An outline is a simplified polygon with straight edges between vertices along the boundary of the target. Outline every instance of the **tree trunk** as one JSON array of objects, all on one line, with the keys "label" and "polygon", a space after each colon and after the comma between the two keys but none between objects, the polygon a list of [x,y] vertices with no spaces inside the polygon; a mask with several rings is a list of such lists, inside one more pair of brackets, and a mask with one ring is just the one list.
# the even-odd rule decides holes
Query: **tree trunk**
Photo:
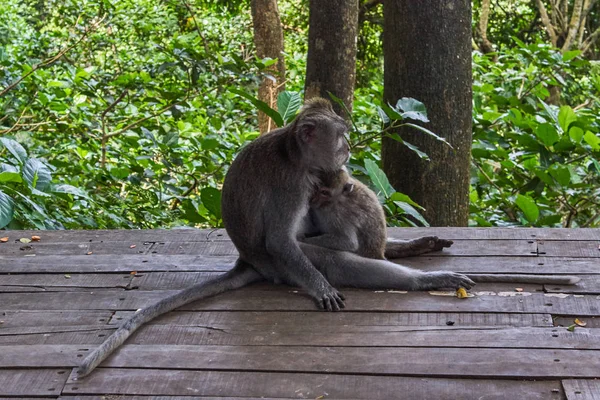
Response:
[{"label": "tree trunk", "polygon": [[480,38],[480,49],[483,54],[490,53],[494,51],[493,45],[490,41],[487,36],[487,30],[489,18],[490,10],[490,4],[491,0],[482,0],[481,7],[480,16],[478,26],[478,31]]},{"label": "tree trunk", "polygon": [[421,101],[426,105],[430,122],[426,127],[451,142],[454,149],[412,128],[401,128],[398,133],[408,142],[417,146],[431,157],[431,161],[423,161],[413,152],[398,142],[388,138],[383,138],[382,155],[383,167],[392,185],[426,208],[423,214],[432,226],[464,226],[468,224],[469,208],[469,190],[472,111],[471,70],[471,3],[467,0],[422,0],[417,3],[405,0],[384,0],[384,100],[393,105],[400,97],[411,97]]},{"label": "tree trunk", "polygon": [[[277,63],[269,67],[269,71],[275,80],[265,77],[260,84],[257,98],[266,103],[272,108],[276,108],[277,94],[284,90],[285,70],[285,64],[283,56],[284,46],[283,33],[277,4],[277,0],[251,0],[251,9],[254,31],[254,39],[257,55],[261,59],[267,57],[278,60]],[[276,127],[273,121],[260,110],[258,114],[259,128],[261,135],[268,132]]]},{"label": "tree trunk", "polygon": [[[351,111],[353,98],[356,70],[356,46],[358,19],[358,0],[310,0],[309,35],[305,89],[305,98],[308,99],[318,96],[329,98],[328,91],[343,101],[346,107]],[[341,107],[334,103],[334,110],[342,116],[347,117]]]}]

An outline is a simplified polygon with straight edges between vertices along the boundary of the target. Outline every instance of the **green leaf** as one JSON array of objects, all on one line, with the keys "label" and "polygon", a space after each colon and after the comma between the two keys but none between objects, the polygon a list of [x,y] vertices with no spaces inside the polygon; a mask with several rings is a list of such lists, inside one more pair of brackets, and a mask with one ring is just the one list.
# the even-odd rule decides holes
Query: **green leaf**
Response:
[{"label": "green leaf", "polygon": [[559,135],[556,129],[553,124],[547,123],[543,123],[538,125],[534,132],[537,137],[542,141],[542,143],[548,147],[552,146],[555,143],[560,139]]},{"label": "green leaf", "polygon": [[6,138],[0,138],[0,142],[13,156],[17,161],[21,164],[25,163],[27,159],[27,153],[21,144],[16,141],[12,139]]},{"label": "green leaf", "polygon": [[403,140],[403,144],[418,155],[421,159],[429,161],[430,159],[428,155],[422,151],[416,146],[409,143]]},{"label": "green leaf", "polygon": [[378,114],[381,120],[384,125],[389,123],[390,122],[390,118],[388,117],[386,113],[382,108],[378,106],[377,109]]},{"label": "green leaf", "polygon": [[421,102],[415,99],[411,98],[404,97],[399,100],[396,104],[396,109],[403,110],[402,117],[420,121],[425,122],[429,122],[425,105]]},{"label": "green leaf", "polygon": [[87,193],[83,190],[74,186],[66,184],[60,184],[58,185],[57,185],[52,188],[52,192],[57,193],[64,193],[73,195],[89,199],[89,197]]},{"label": "green leaf", "polygon": [[403,119],[402,115],[399,113],[389,105],[385,103],[381,105],[381,108],[389,119],[394,121]]},{"label": "green leaf", "polygon": [[564,62],[567,62],[573,59],[582,53],[582,51],[580,50],[571,50],[573,51],[568,51],[564,53],[563,52],[562,58]]},{"label": "green leaf", "polygon": [[202,189],[200,198],[204,206],[219,220],[221,219],[221,193],[218,189],[211,187],[207,187]]},{"label": "green leaf", "polygon": [[13,217],[14,211],[14,203],[12,199],[8,195],[1,191],[0,192],[0,229],[4,227],[9,224]]},{"label": "green leaf", "polygon": [[587,131],[584,136],[583,138],[585,142],[589,144],[592,148],[594,150],[600,150],[600,138],[596,135],[590,131]]},{"label": "green leaf", "polygon": [[22,175],[24,179],[31,187],[36,189],[42,191],[47,188],[50,183],[51,179],[51,172],[49,168],[39,160],[34,158],[30,158],[32,159],[28,159],[23,167]]},{"label": "green leaf", "polygon": [[271,118],[275,122],[278,127],[281,127],[285,124],[280,114],[275,110],[270,107],[266,103],[243,91],[238,89],[230,89],[230,91],[243,97],[250,101],[257,109],[263,112]]},{"label": "green leaf", "polygon": [[295,92],[288,91],[284,91],[278,95],[277,101],[277,105],[278,111],[282,118],[285,124],[294,119],[295,116],[301,105],[302,101],[299,93]]},{"label": "green leaf", "polygon": [[530,223],[534,223],[539,217],[539,210],[537,206],[531,197],[524,195],[519,194],[516,198],[515,203],[523,212],[525,217]]},{"label": "green leaf", "polygon": [[428,223],[420,213],[411,205],[405,202],[399,201],[394,201],[394,205],[395,203],[404,213],[409,215],[411,216],[420,222],[425,226],[427,227],[431,226]]},{"label": "green leaf", "polygon": [[386,199],[390,197],[395,191],[395,190],[391,185],[384,171],[380,169],[376,163],[373,160],[367,159],[365,161],[365,168],[377,192],[377,195],[385,198]]},{"label": "green leaf", "polygon": [[559,111],[558,116],[558,121],[560,125],[564,132],[568,132],[569,125],[577,120],[577,116],[571,107],[567,106],[562,106]]},{"label": "green leaf", "polygon": [[421,126],[415,124],[409,123],[405,123],[400,126],[408,126],[419,130],[429,135],[439,141],[444,143],[450,147],[451,148],[453,148],[452,145],[443,138],[439,136],[431,131]]},{"label": "green leaf", "polygon": [[576,143],[580,143],[584,135],[584,130],[579,127],[575,126],[571,126],[569,130],[569,135],[572,140]]},{"label": "green leaf", "polygon": [[5,172],[0,172],[0,182],[14,182],[18,183],[22,182],[22,179],[20,174],[16,172],[12,172],[4,171]]},{"label": "green leaf", "polygon": [[395,192],[391,195],[390,199],[393,201],[399,201],[407,203],[413,206],[423,210],[424,208],[422,207],[414,201],[407,195],[400,192]]},{"label": "green leaf", "polygon": [[554,164],[549,168],[548,172],[557,182],[560,186],[565,187],[570,183],[571,177],[570,172],[568,168],[562,165]]}]

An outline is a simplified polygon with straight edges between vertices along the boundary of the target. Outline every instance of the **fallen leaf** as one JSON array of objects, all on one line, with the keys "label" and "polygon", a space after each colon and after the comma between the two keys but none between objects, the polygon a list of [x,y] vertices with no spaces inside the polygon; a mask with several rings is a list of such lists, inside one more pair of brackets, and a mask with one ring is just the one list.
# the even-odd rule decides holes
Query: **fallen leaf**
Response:
[{"label": "fallen leaf", "polygon": [[456,294],[458,298],[462,299],[470,297],[468,295],[468,294],[465,289],[461,287],[456,290]]},{"label": "fallen leaf", "polygon": [[129,246],[131,249],[136,248],[136,245],[134,244]]},{"label": "fallen leaf", "polygon": [[71,277],[71,275],[67,274],[66,274],[63,276],[67,279],[70,279]]},{"label": "fallen leaf", "polygon": [[85,254],[89,255],[92,255],[93,253],[94,252],[90,251]]},{"label": "fallen leaf", "polygon": [[587,324],[586,322],[577,318],[574,321],[575,324],[581,327],[585,327]]},{"label": "fallen leaf", "polygon": [[31,241],[31,239],[27,238],[22,238],[18,240],[22,243],[30,243]]},{"label": "fallen leaf", "polygon": [[518,292],[523,292],[524,289],[522,288],[515,288],[515,291]]},{"label": "fallen leaf", "polygon": [[9,239],[9,237],[2,237],[1,239],[0,237],[0,242],[4,243],[8,241]]},{"label": "fallen leaf", "polygon": [[130,275],[136,275],[137,273],[137,271],[132,271],[131,270]]},{"label": "fallen leaf", "polygon": [[566,328],[568,330],[566,331],[574,332],[575,330],[576,325],[574,324]]},{"label": "fallen leaf", "polygon": [[34,241],[39,241],[42,239],[40,238],[42,237],[38,236],[35,235],[31,237],[31,240]]}]

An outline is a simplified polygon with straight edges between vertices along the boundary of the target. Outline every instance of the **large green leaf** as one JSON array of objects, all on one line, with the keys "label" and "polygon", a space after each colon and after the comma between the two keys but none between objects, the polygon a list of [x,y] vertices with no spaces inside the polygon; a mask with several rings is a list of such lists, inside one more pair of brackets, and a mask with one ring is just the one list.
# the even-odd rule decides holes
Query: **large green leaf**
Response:
[{"label": "large green leaf", "polygon": [[551,146],[559,140],[559,136],[557,131],[553,124],[547,123],[543,123],[537,126],[535,130],[535,134],[540,140],[545,145],[549,147]]},{"label": "large green leaf", "polygon": [[548,172],[557,182],[561,187],[565,187],[569,185],[571,179],[571,175],[569,170],[566,166],[555,164],[549,168]]},{"label": "large green leaf", "polygon": [[0,172],[0,183],[9,182],[14,182],[18,183],[22,182],[22,180],[21,176],[18,172],[14,172],[4,171],[5,172]]},{"label": "large green leaf", "polygon": [[0,142],[14,157],[17,161],[21,164],[25,163],[27,159],[27,153],[21,144],[16,141],[12,139],[6,138],[0,138]]},{"label": "large green leaf", "polygon": [[558,116],[558,120],[559,124],[564,132],[568,132],[569,126],[571,123],[576,121],[577,117],[575,113],[571,107],[567,106],[562,106],[559,111]]},{"label": "large green leaf", "polygon": [[31,187],[41,191],[43,191],[47,188],[50,183],[52,178],[50,169],[38,159],[32,158],[28,159],[23,167],[22,175],[25,180]]},{"label": "large green leaf", "polygon": [[250,101],[257,109],[263,112],[271,118],[276,124],[279,127],[283,126],[284,122],[280,114],[275,110],[271,108],[268,104],[241,90],[237,89],[230,89],[230,91],[243,97]]},{"label": "large green leaf", "polygon": [[415,99],[411,98],[404,97],[399,100],[396,105],[396,109],[399,109],[403,111],[401,115],[405,118],[407,118],[424,122],[429,122],[425,105],[421,102]]},{"label": "large green leaf", "polygon": [[439,141],[444,143],[450,147],[450,148],[454,148],[452,146],[446,139],[439,136],[433,132],[421,126],[415,124],[409,123],[405,123],[400,126],[408,126],[414,128],[423,132],[434,138]]},{"label": "large green leaf", "polygon": [[429,161],[430,159],[428,155],[422,151],[416,146],[409,143],[404,140],[403,139],[403,144],[418,155],[421,159]]},{"label": "large green leaf", "polygon": [[584,141],[589,145],[591,146],[593,150],[600,150],[600,138],[595,134],[590,131],[587,131],[583,137]]},{"label": "large green leaf", "polygon": [[52,192],[57,193],[64,193],[73,195],[89,199],[89,197],[87,193],[81,189],[67,184],[61,184],[57,185],[52,188]]},{"label": "large green leaf", "polygon": [[411,216],[420,222],[424,226],[429,227],[430,225],[429,224],[421,214],[411,205],[405,202],[399,201],[394,201],[394,205],[395,203],[404,213],[409,215]]},{"label": "large green leaf", "polygon": [[519,194],[516,198],[515,203],[523,212],[525,217],[530,223],[534,223],[539,217],[539,210],[537,206],[531,197],[524,195]]},{"label": "large green leaf", "polygon": [[202,203],[217,219],[221,219],[221,193],[218,189],[211,187],[207,187],[201,190],[201,199]]},{"label": "large green leaf", "polygon": [[293,120],[302,103],[302,101],[299,93],[295,92],[288,91],[284,91],[278,95],[277,101],[277,105],[278,111],[282,118],[285,124]]},{"label": "large green leaf", "polygon": [[12,199],[8,195],[1,191],[0,192],[0,229],[4,227],[9,224],[13,217],[14,211],[14,204]]},{"label": "large green leaf", "polygon": [[385,198],[386,199],[390,197],[395,191],[395,190],[391,185],[384,171],[380,169],[376,163],[373,160],[367,159],[365,161],[365,168],[367,172],[377,191],[377,195]]}]

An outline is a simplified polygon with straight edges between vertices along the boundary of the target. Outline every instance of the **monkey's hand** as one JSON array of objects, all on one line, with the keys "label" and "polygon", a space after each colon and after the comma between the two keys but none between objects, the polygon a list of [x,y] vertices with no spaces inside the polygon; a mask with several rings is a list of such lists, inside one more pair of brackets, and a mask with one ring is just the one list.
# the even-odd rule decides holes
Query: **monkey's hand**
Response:
[{"label": "monkey's hand", "polygon": [[344,295],[331,286],[322,288],[313,296],[317,303],[318,307],[327,311],[340,311],[340,309],[345,308],[345,302],[344,304],[345,297]]},{"label": "monkey's hand", "polygon": [[401,258],[406,257],[419,255],[435,251],[439,251],[446,247],[450,247],[453,243],[451,240],[441,239],[436,236],[427,236],[409,240],[400,240],[388,239],[386,243],[385,253],[385,257],[389,259]]}]

